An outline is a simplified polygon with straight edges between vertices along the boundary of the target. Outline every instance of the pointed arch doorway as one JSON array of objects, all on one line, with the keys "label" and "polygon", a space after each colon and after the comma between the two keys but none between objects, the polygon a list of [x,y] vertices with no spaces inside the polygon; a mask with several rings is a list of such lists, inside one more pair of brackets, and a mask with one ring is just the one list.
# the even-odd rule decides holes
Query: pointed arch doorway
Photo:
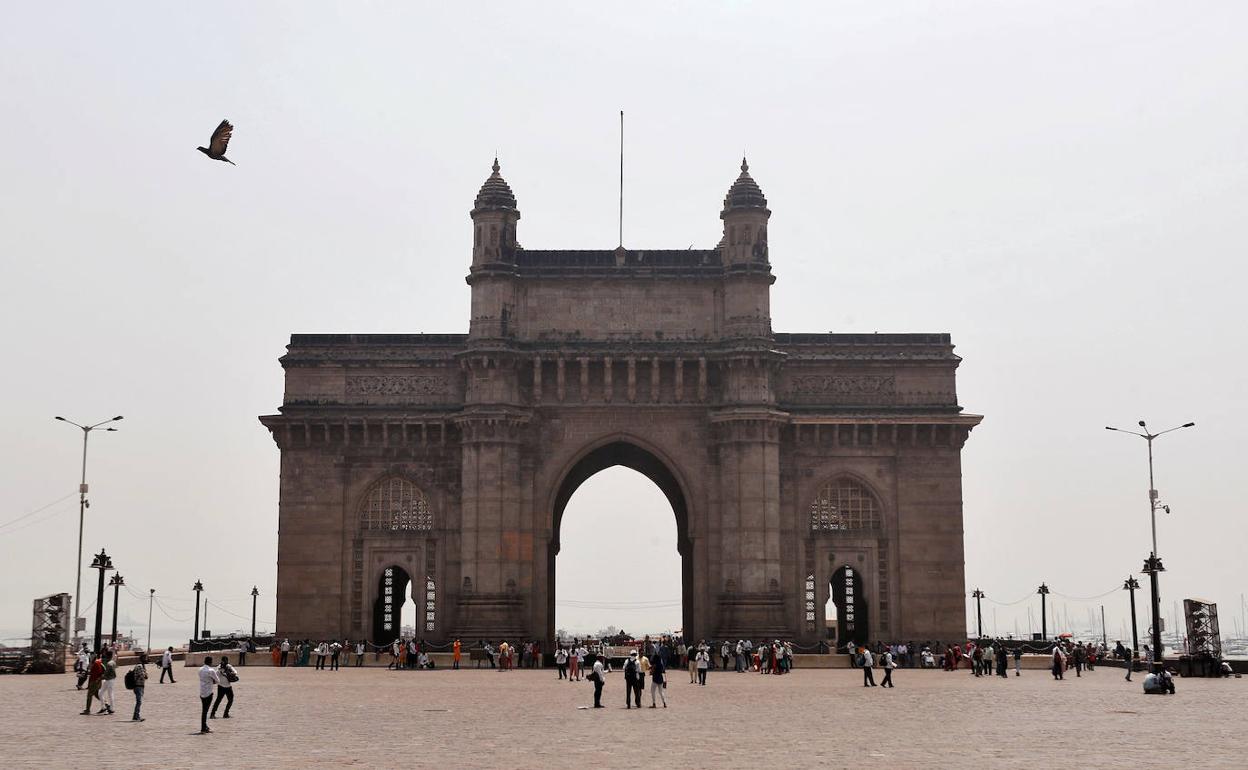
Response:
[{"label": "pointed arch doorway", "polygon": [[[633,439],[619,438],[587,451],[566,471],[556,490],[553,502],[551,537],[548,553],[547,638],[554,640],[556,629],[556,559],[561,549],[561,528],[564,514],[573,495],[583,483],[605,469],[620,466],[636,471],[656,485],[669,503],[676,522],[677,548],[681,561],[681,629],[687,639],[699,633],[695,626],[695,593],[693,589],[693,558],[690,534],[688,500],[684,487],[668,462]],[[610,533],[614,527],[628,526],[629,521],[600,522],[604,532]],[[646,554],[639,554],[636,569],[644,569]],[[617,576],[621,580],[628,580],[628,574]]]}]

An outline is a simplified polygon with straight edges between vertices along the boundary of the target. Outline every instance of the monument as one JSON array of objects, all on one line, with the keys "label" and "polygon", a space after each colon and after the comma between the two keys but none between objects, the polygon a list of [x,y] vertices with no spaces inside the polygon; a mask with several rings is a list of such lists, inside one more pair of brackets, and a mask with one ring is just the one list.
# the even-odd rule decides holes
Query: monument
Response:
[{"label": "monument", "polygon": [[683,629],[692,638],[787,638],[810,644],[824,638],[824,606],[832,594],[841,614],[841,641],[955,639],[965,637],[960,449],[981,417],[963,413],[954,386],[959,361],[948,334],[775,333],[771,328],[767,200],[744,163],[722,206],[723,238],[712,250],[542,250],[522,248],[518,239],[519,206],[496,160],[472,207],[471,312],[467,334],[294,334],[283,358],[285,393],[279,413],[260,418],[281,451],[277,604],[278,634],[298,638],[346,637],[384,643],[399,634],[399,610],[413,585],[418,635],[429,640],[554,638],[555,568],[563,510],[578,485],[603,468],[622,464],[651,478],[671,502],[683,567]]}]

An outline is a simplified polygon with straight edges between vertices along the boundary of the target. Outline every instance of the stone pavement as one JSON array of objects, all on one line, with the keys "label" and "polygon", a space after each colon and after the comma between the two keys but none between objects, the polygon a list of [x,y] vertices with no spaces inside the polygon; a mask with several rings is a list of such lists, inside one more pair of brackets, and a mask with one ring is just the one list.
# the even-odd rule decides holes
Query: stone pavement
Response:
[{"label": "stone pavement", "polygon": [[258,668],[241,669],[233,718],[213,722],[214,734],[198,736],[197,685],[193,670],[177,668],[178,684],[150,684],[145,699],[146,723],[129,722],[134,697],[117,682],[117,716],[78,716],[84,700],[70,676],[0,676],[0,753],[5,767],[244,768],[375,767],[585,768],[654,766],[736,768],[1149,768],[1248,767],[1248,680],[1177,679],[1178,696],[1146,696],[1111,668],[1056,683],[1045,672],[1024,671],[1022,677],[976,679],[965,672],[900,670],[893,690],[863,689],[859,671],[805,670],[781,677],[712,672],[706,687],[691,686],[685,673],[674,671],[668,689],[669,709],[625,711],[621,674],[609,674],[603,710],[581,710],[592,702],[591,684],[558,682],[555,670],[500,672],[484,670],[403,672],[372,669],[332,671]]}]

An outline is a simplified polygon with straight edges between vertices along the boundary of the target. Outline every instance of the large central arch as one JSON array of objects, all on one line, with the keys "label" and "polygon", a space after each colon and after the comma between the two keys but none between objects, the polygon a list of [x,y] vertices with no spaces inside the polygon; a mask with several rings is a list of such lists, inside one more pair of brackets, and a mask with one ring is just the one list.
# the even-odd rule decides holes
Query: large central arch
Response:
[{"label": "large central arch", "polygon": [[555,566],[560,547],[560,534],[563,515],[569,500],[581,484],[600,471],[618,465],[637,471],[657,485],[669,501],[677,521],[677,548],[682,564],[682,626],[684,637],[689,638],[696,632],[694,620],[697,616],[694,610],[693,563],[690,533],[688,497],[685,487],[672,469],[670,463],[660,458],[656,451],[645,447],[634,437],[618,436],[587,450],[564,471],[553,496],[551,537],[548,550],[547,639],[555,638],[556,581]]}]

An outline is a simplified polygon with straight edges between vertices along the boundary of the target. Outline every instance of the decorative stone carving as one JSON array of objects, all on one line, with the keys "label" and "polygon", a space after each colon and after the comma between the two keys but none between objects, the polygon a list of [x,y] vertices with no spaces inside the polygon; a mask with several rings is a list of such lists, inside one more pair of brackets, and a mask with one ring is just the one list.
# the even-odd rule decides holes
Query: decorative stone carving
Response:
[{"label": "decorative stone carving", "polygon": [[346,377],[346,395],[351,396],[449,396],[452,390],[450,381],[446,377],[435,375],[355,375]]},{"label": "decorative stone carving", "polygon": [[814,397],[842,403],[886,403],[894,401],[896,397],[895,377],[891,375],[815,375],[794,375],[790,381],[790,394],[793,398],[805,400]]}]

